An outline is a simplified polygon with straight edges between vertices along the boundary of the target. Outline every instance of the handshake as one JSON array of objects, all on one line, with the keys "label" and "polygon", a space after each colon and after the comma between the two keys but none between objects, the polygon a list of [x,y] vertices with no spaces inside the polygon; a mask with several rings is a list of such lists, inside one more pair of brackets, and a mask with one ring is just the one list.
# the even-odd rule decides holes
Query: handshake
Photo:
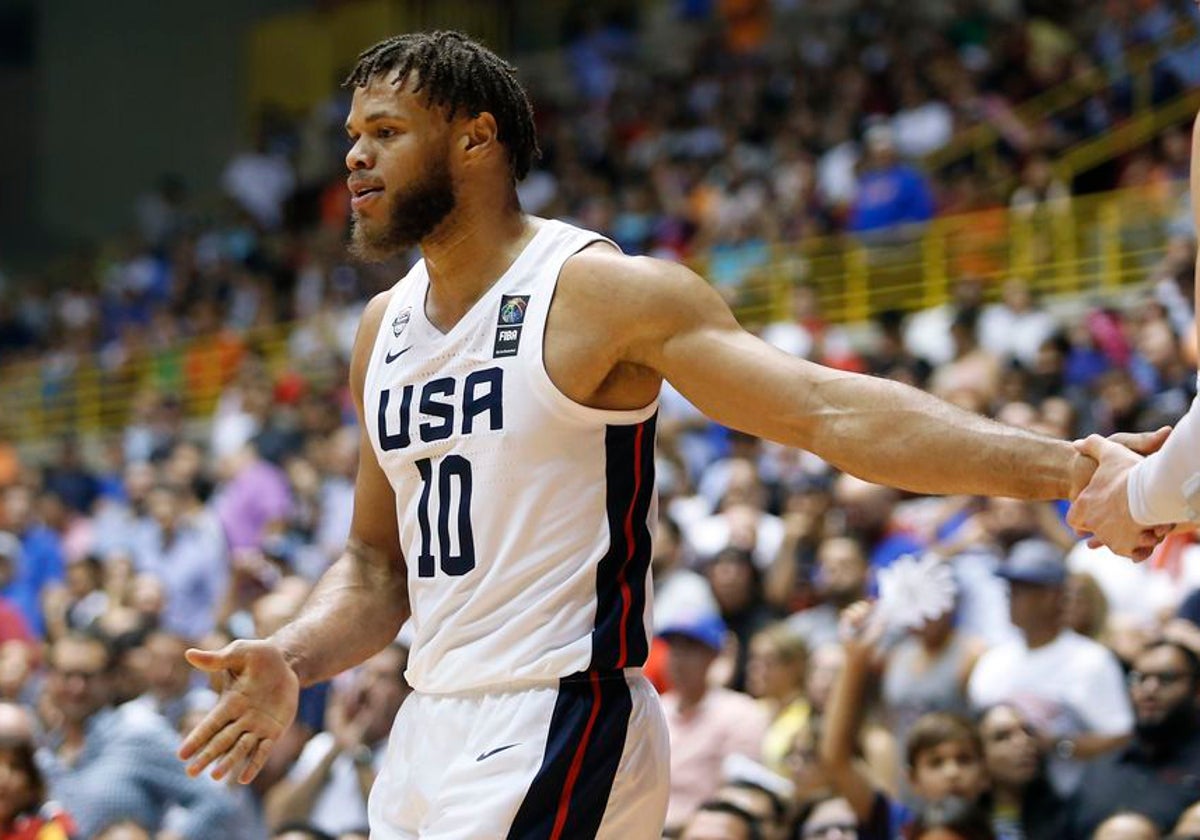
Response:
[{"label": "handshake", "polygon": [[[1076,474],[1086,476],[1074,484],[1067,523],[1078,532],[1087,535],[1090,547],[1106,547],[1115,553],[1140,562],[1148,558],[1158,544],[1172,531],[1189,527],[1186,504],[1179,510],[1180,522],[1144,522],[1135,517],[1130,504],[1130,484],[1135,468],[1149,456],[1161,450],[1172,432],[1167,426],[1151,434],[1115,434],[1109,438],[1093,435],[1073,445],[1081,456],[1082,468]],[[1163,486],[1172,483],[1170,476],[1159,470],[1156,474],[1140,477],[1151,481],[1148,491],[1178,497],[1181,491],[1179,486]],[[1162,452],[1157,459],[1160,463],[1174,453]]]}]

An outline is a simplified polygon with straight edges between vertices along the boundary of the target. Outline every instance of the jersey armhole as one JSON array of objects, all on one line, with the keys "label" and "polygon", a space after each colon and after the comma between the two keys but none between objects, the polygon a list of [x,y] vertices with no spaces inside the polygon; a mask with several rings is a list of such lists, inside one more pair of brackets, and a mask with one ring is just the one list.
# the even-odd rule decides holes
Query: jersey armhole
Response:
[{"label": "jersey armhole", "polygon": [[605,243],[620,251],[619,247],[610,240],[597,234],[591,234],[589,238],[579,240],[569,252],[563,254],[547,286],[548,300],[546,307],[531,324],[535,358],[531,360],[531,379],[536,391],[548,406],[564,417],[584,424],[619,425],[636,425],[652,417],[658,410],[659,400],[657,396],[645,406],[635,409],[621,410],[596,408],[579,403],[563,393],[551,378],[545,363],[544,343],[549,314],[557,296],[557,289],[562,270],[568,260],[589,246],[598,243]]}]

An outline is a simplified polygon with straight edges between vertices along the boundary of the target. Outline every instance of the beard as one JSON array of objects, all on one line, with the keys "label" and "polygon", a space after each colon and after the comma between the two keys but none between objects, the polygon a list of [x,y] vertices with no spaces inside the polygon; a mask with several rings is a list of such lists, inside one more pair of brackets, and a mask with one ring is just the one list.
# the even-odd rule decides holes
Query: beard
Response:
[{"label": "beard", "polygon": [[1160,719],[1149,721],[1136,721],[1135,730],[1138,736],[1144,740],[1155,744],[1166,745],[1182,739],[1194,730],[1198,724],[1196,703],[1189,700],[1183,700],[1178,705],[1164,713]]},{"label": "beard", "polygon": [[369,230],[356,215],[354,219],[350,249],[353,255],[368,262],[384,261],[417,244],[430,235],[456,206],[456,198],[447,160],[443,157],[436,162],[422,179],[395,197],[385,226],[378,230]]}]

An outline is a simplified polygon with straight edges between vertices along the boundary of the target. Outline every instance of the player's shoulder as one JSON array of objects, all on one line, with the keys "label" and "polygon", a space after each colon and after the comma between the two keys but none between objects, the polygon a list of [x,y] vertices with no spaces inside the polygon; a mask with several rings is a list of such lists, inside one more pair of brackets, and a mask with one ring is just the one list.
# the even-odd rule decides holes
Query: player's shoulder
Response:
[{"label": "player's shoulder", "polygon": [[355,354],[368,352],[379,330],[382,321],[395,292],[394,286],[376,294],[367,302],[360,317],[358,330],[355,342]]},{"label": "player's shoulder", "polygon": [[571,256],[564,264],[560,279],[570,281],[586,280],[595,285],[600,284],[618,287],[629,285],[642,286],[647,283],[659,284],[671,282],[692,273],[689,269],[679,263],[652,257],[627,255],[607,241],[598,241],[590,244]]},{"label": "player's shoulder", "polygon": [[351,356],[350,373],[351,382],[356,392],[360,391],[365,381],[367,366],[382,321],[395,291],[394,287],[376,294],[367,303],[360,318]]},{"label": "player's shoulder", "polygon": [[607,242],[596,242],[581,250],[568,259],[560,272],[557,295],[582,305],[601,310],[615,317],[627,317],[632,310],[640,314],[669,311],[672,305],[686,300],[704,280],[683,264],[651,257],[626,255]]},{"label": "player's shoulder", "polygon": [[378,328],[390,303],[395,292],[395,286],[378,293],[369,299],[360,318],[360,332],[366,332],[368,327],[373,328],[368,331],[373,334]]}]

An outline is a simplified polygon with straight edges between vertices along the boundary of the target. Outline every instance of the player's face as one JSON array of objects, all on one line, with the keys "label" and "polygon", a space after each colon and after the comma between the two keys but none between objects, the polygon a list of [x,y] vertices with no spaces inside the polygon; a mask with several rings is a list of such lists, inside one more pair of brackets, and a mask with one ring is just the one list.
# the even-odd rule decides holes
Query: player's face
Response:
[{"label": "player's face", "polygon": [[352,248],[357,255],[368,260],[385,259],[428,238],[455,207],[456,199],[450,168],[450,125],[441,109],[427,107],[423,97],[410,93],[411,84],[401,87],[394,84],[394,76],[377,76],[366,86],[355,89],[346,128],[353,145],[345,158],[350,174],[346,182],[352,194],[353,236]]}]

